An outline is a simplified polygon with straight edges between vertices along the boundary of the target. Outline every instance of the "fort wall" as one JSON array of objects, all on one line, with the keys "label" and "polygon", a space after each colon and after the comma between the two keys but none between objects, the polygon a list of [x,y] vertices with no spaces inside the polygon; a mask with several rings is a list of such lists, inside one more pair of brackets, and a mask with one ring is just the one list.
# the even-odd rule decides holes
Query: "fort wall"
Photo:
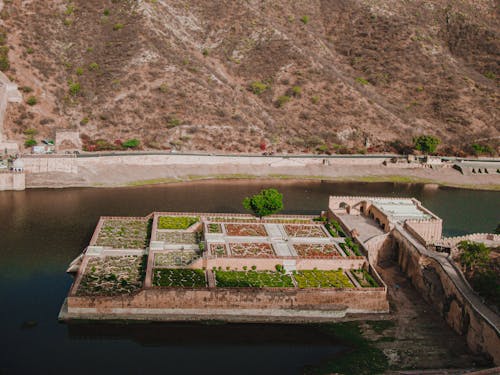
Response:
[{"label": "fort wall", "polygon": [[68,296],[67,301],[68,314],[83,312],[99,314],[111,314],[119,308],[125,319],[127,312],[133,314],[139,310],[148,309],[150,314],[159,309],[209,309],[234,310],[257,309],[300,310],[337,310],[348,305],[347,312],[358,313],[385,313],[389,311],[385,288],[333,289],[257,288],[202,288],[198,289],[182,288],[153,288],[140,291],[136,294],[108,297],[96,297]]},{"label": "fort wall", "polygon": [[484,352],[491,356],[496,364],[500,365],[500,334],[498,330],[498,317],[494,314],[489,314],[485,307],[482,303],[474,301],[477,297],[467,283],[446,259],[443,255],[432,257],[426,255],[425,250],[416,240],[412,240],[410,234],[404,229],[398,226],[392,233],[395,241],[398,261],[401,268],[409,278],[414,286],[419,292],[438,312],[457,333],[464,335],[471,350],[475,352]]}]

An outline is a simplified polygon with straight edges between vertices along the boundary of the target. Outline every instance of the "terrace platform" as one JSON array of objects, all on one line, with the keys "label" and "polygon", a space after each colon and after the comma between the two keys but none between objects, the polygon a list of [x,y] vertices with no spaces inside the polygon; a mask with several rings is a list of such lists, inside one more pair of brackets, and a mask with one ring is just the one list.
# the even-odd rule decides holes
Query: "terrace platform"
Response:
[{"label": "terrace platform", "polygon": [[342,318],[347,314],[388,312],[386,286],[361,253],[357,253],[325,220],[312,216],[294,216],[276,215],[260,220],[250,215],[224,214],[155,212],[145,217],[101,217],[88,247],[71,265],[70,270],[75,271],[75,279],[61,312],[60,319],[193,320],[219,319],[231,321],[264,321],[289,322],[322,321]]}]

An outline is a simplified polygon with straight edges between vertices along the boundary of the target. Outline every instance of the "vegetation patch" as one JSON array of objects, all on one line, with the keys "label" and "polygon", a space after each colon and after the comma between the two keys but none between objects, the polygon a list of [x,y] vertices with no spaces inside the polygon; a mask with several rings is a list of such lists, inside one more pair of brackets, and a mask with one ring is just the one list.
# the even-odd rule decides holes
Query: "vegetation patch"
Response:
[{"label": "vegetation patch", "polygon": [[379,285],[376,281],[369,273],[369,272],[364,269],[359,269],[361,270],[352,270],[351,272],[356,279],[362,287],[379,287]]},{"label": "vegetation patch", "polygon": [[187,287],[198,288],[207,286],[205,275],[205,271],[198,269],[154,269],[153,272],[153,286],[170,287]]},{"label": "vegetation patch", "polygon": [[297,271],[292,274],[297,282],[299,288],[353,288],[354,286],[347,277],[342,270],[332,271],[309,270]]},{"label": "vegetation patch", "polygon": [[271,244],[265,243],[230,243],[229,245],[232,255],[236,257],[251,258],[271,258],[275,256],[273,249]]},{"label": "vegetation patch", "polygon": [[209,248],[210,252],[211,255],[217,257],[223,257],[227,256],[227,252],[225,244],[221,243],[211,243]]},{"label": "vegetation patch", "polygon": [[216,283],[217,287],[255,287],[259,288],[266,287],[294,287],[291,277],[281,272],[263,271],[215,271]]},{"label": "vegetation patch", "polygon": [[[458,246],[459,251],[458,260],[466,277],[471,284],[474,290],[486,299],[487,303],[491,305],[494,310],[498,311],[500,304],[500,257],[496,256],[492,256],[492,249],[488,247],[483,243],[468,241],[461,241]],[[498,253],[498,247],[493,253]]]},{"label": "vegetation patch", "polygon": [[336,248],[333,244],[293,244],[294,247],[299,257],[306,258],[330,258],[333,256],[340,256],[340,255]]},{"label": "vegetation patch", "polygon": [[154,261],[154,267],[186,267],[201,256],[196,251],[190,250],[177,250],[175,251],[169,251],[165,253],[159,253],[155,254]]},{"label": "vegetation patch", "polygon": [[103,258],[97,257],[91,257],[88,262],[83,276],[77,290],[77,295],[115,295],[132,293],[142,288],[146,266],[146,256],[117,256],[115,257],[107,257]]},{"label": "vegetation patch", "polygon": [[150,221],[146,220],[121,220],[105,219],[97,238],[96,245],[115,248],[128,249],[144,249],[148,245],[150,234]]},{"label": "vegetation patch", "polygon": [[188,228],[200,220],[200,218],[198,217],[171,216],[170,216],[161,216],[158,221],[158,229],[184,230]]},{"label": "vegetation patch", "polygon": [[194,245],[199,243],[201,238],[201,233],[197,232],[184,232],[176,231],[162,232],[158,231],[156,236],[158,241],[164,241],[169,244],[192,244]]},{"label": "vegetation patch", "polygon": [[217,223],[209,223],[207,227],[208,227],[208,233],[222,233],[222,228],[221,224]]}]

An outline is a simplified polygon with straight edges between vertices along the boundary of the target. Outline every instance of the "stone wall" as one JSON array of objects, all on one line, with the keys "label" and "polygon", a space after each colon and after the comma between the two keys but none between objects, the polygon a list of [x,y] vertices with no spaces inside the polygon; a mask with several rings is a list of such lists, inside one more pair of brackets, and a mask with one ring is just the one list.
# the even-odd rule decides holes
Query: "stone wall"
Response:
[{"label": "stone wall", "polygon": [[0,175],[0,191],[11,190],[25,190],[25,174],[17,172],[9,173],[11,172],[2,172]]},{"label": "stone wall", "polygon": [[468,344],[472,351],[486,353],[491,356],[496,364],[500,365],[500,336],[496,323],[492,321],[490,317],[480,312],[481,306],[473,302],[467,294],[473,293],[457,286],[457,282],[437,259],[425,255],[425,249],[420,249],[417,240],[412,240],[408,232],[398,226],[392,233],[396,247],[398,262],[400,266],[415,287],[426,300],[433,305],[440,314],[453,329],[460,334],[465,336]]},{"label": "stone wall", "polygon": [[426,245],[434,242],[441,239],[442,233],[442,219],[432,219],[430,220],[405,220],[405,228],[416,237],[420,240],[420,242]]},{"label": "stone wall", "polygon": [[320,310],[337,309],[341,306],[348,306],[347,311],[355,313],[383,313],[389,310],[385,288],[345,289],[317,289],[267,288],[204,288],[197,289],[183,288],[154,288],[140,291],[136,294],[111,297],[94,297],[68,296],[67,301],[69,314],[79,312],[79,309],[93,309],[97,313],[112,313],[114,309],[128,309],[132,314],[134,309],[198,309],[251,309]]},{"label": "stone wall", "polygon": [[77,174],[78,172],[78,165],[76,157],[68,157],[40,156],[38,157],[25,157],[22,159],[24,163],[24,168],[25,172],[30,173],[42,173],[59,172]]}]

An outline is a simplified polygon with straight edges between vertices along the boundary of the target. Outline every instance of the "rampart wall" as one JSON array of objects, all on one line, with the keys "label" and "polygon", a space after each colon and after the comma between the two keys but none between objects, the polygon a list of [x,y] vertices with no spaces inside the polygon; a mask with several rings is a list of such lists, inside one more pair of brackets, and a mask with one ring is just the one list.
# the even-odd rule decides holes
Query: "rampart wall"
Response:
[{"label": "rampart wall", "polygon": [[500,362],[500,334],[498,328],[498,316],[487,309],[480,299],[472,290],[465,279],[442,254],[435,255],[428,251],[402,227],[398,226],[392,233],[395,241],[398,260],[400,266],[415,287],[426,300],[431,303],[451,327],[460,334],[465,336],[469,347],[475,352],[481,352],[489,354],[498,366]]},{"label": "rampart wall", "polygon": [[336,309],[340,306],[348,306],[348,312],[375,312],[384,313],[389,311],[385,288],[343,289],[318,289],[268,288],[203,288],[199,289],[179,288],[154,288],[140,291],[136,294],[111,297],[89,297],[71,296],[67,298],[68,313],[77,313],[82,309],[93,309],[97,313],[113,313],[113,309],[122,309],[129,310],[132,314],[134,309],[232,309],[236,310],[245,309],[252,309],[315,310]]}]

